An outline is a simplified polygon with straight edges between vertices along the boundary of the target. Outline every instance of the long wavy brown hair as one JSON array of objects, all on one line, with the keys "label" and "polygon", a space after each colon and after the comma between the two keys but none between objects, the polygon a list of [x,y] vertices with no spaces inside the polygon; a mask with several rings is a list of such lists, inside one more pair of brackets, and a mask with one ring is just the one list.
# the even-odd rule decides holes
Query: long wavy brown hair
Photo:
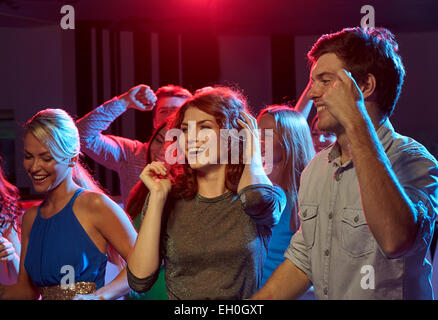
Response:
[{"label": "long wavy brown hair", "polygon": [[[221,86],[217,86],[198,91],[193,98],[189,99],[176,113],[172,122],[170,128],[180,129],[183,121],[186,110],[190,108],[196,108],[215,117],[215,119],[220,129],[234,129],[239,131],[243,128],[237,122],[238,119],[245,121],[243,117],[240,113],[242,111],[249,113],[246,99],[239,90],[228,87]],[[198,188],[196,170],[192,169],[188,163],[186,158],[183,164],[175,164],[170,167],[170,174],[172,183],[171,196],[178,199],[191,199],[196,195]],[[231,159],[231,146],[237,144],[239,151],[239,163],[235,164],[227,163],[225,173],[226,174],[225,183],[226,189],[236,192],[244,168],[243,157],[243,143],[236,138],[232,138],[228,142],[228,159]]]}]

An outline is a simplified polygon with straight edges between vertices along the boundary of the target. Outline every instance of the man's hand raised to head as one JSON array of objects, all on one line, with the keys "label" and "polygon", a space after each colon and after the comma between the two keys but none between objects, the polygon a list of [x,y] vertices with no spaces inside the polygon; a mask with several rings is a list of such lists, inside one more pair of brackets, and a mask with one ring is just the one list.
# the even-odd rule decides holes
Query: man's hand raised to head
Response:
[{"label": "man's hand raised to head", "polygon": [[152,89],[148,86],[141,84],[132,88],[127,92],[118,97],[119,100],[125,100],[128,104],[127,108],[136,109],[142,111],[149,111],[153,109],[157,100],[157,98],[154,93]]},{"label": "man's hand raised to head", "polygon": [[339,122],[344,127],[353,123],[358,117],[363,118],[363,115],[367,113],[364,102],[364,98],[361,90],[352,76],[351,73],[344,69],[342,69],[337,72],[337,78],[333,85],[322,97],[323,102],[327,109]]}]

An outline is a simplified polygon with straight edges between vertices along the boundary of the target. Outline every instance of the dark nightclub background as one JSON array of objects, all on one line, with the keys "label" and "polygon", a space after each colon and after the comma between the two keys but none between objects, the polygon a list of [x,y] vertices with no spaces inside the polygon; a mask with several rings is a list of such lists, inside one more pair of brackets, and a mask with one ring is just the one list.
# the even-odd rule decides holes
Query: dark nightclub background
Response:
[{"label": "dark nightclub background", "polygon": [[[5,158],[5,166],[9,179],[21,189],[24,198],[33,197],[31,185],[22,169],[22,124],[39,110],[48,107],[62,107],[75,117],[80,117],[107,100],[140,83],[149,84],[155,91],[159,86],[171,83],[181,85],[193,91],[204,86],[214,84],[237,84],[248,97],[254,113],[269,104],[296,101],[308,81],[309,71],[306,54],[313,42],[322,34],[336,31],[349,26],[359,26],[362,17],[361,6],[372,5],[375,11],[375,25],[389,28],[396,36],[407,71],[407,78],[397,107],[391,121],[399,132],[413,137],[425,145],[434,155],[438,156],[437,99],[438,1],[400,0],[373,1],[329,0],[85,0],[67,1],[45,0],[0,0],[0,98],[0,152]],[[145,141],[151,133],[151,113],[129,110],[108,129],[109,133]],[[115,196],[119,193],[118,178],[116,174],[88,160],[89,165],[100,182]],[[61,28],[61,8],[70,4],[74,9],[74,30]]]},{"label": "dark nightclub background", "polygon": [[[338,31],[345,27],[361,26],[361,8],[366,5],[374,7],[375,25],[389,28],[396,36],[407,72],[407,76],[400,99],[391,120],[397,131],[414,138],[426,146],[433,155],[438,158],[438,84],[438,0],[387,0],[383,1],[327,0],[73,0],[0,0],[0,153],[4,158],[3,166],[10,181],[20,188],[22,198],[28,201],[41,199],[34,192],[22,166],[23,150],[22,125],[39,110],[49,107],[62,108],[78,119],[105,101],[123,93],[133,86],[143,82],[155,90],[165,84],[179,84],[193,91],[204,86],[216,84],[236,85],[244,91],[255,114],[266,105],[288,102],[294,104],[307,84],[310,70],[305,56],[312,44],[323,34]],[[106,132],[145,142],[151,133],[152,123],[151,113],[128,110]],[[117,174],[85,158],[97,179],[117,201],[119,193],[119,182]],[[67,5],[74,9],[74,29],[64,29],[62,23]],[[438,273],[434,272],[432,282],[438,284]],[[309,118],[309,123],[316,112],[312,111]],[[113,278],[117,272],[106,272]]]}]

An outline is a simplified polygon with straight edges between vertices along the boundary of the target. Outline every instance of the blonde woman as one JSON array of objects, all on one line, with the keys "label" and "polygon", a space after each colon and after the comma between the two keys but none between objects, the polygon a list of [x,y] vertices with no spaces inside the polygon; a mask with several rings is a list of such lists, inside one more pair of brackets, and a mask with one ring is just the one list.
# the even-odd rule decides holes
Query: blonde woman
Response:
[{"label": "blonde woman", "polygon": [[46,109],[38,113],[26,123],[24,139],[24,167],[36,191],[46,194],[41,205],[30,208],[24,215],[22,229],[22,246],[20,266],[17,285],[0,286],[0,299],[36,299],[41,295],[42,299],[116,299],[126,294],[129,290],[125,269],[110,283],[104,286],[104,279],[107,260],[106,250],[110,244],[125,260],[135,243],[136,233],[124,211],[98,188],[79,162],[80,148],[78,131],[72,118],[62,109]]}]

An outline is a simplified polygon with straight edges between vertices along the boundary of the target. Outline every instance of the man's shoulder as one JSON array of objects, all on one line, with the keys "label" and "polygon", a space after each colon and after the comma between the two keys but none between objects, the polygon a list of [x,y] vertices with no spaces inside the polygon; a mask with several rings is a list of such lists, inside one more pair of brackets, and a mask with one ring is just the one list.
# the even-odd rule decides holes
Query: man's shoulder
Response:
[{"label": "man's shoulder", "polygon": [[394,132],[392,136],[391,144],[387,151],[387,154],[391,161],[391,162],[399,160],[412,162],[415,161],[424,161],[434,165],[438,167],[438,163],[436,159],[429,151],[425,146],[413,138]]},{"label": "man's shoulder", "polygon": [[384,149],[390,162],[392,169],[400,182],[404,187],[427,189],[435,188],[438,180],[438,163],[436,159],[427,149],[427,148],[413,138],[393,132],[391,138],[390,144]]}]

